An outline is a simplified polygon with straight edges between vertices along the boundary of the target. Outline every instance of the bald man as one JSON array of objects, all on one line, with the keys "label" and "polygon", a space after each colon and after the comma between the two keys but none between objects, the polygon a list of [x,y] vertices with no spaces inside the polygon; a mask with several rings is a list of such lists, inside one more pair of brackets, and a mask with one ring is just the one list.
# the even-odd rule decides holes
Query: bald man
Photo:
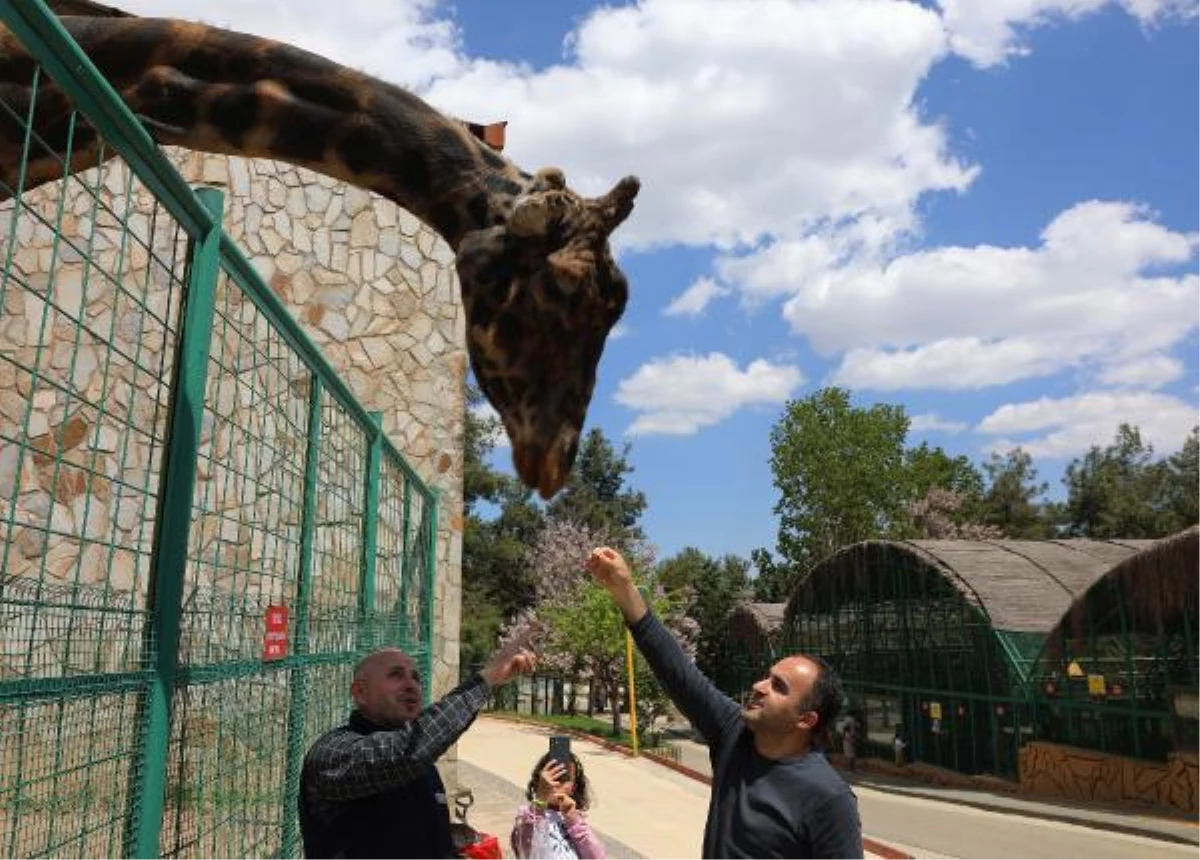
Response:
[{"label": "bald man", "polygon": [[533,669],[534,656],[524,648],[512,647],[498,652],[480,672],[435,703],[423,709],[421,679],[414,660],[400,649],[386,648],[371,653],[356,665],[350,691],[355,706],[347,724],[328,732],[313,744],[303,764],[298,814],[307,858],[424,858],[453,857],[446,792],[434,763],[473,722],[492,688]]},{"label": "bald man", "polygon": [[594,578],[606,588],[621,611],[639,649],[667,693],[709,745],[713,779],[702,857],[811,858],[860,858],[864,855],[856,796],[820,753],[813,749],[813,738],[830,726],[840,710],[843,694],[839,678],[824,662],[804,655],[787,656],[771,667],[767,677],[754,684],[745,709],[723,694],[703,675],[645,603],[622,556],[615,551],[604,546],[593,551],[587,565]]}]

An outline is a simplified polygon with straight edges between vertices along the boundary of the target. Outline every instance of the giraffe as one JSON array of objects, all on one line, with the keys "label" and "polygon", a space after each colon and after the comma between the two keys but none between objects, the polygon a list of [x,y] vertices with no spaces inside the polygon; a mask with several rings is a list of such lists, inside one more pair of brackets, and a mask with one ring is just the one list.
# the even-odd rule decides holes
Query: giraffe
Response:
[{"label": "giraffe", "polygon": [[[497,151],[504,128],[454,121],[406,90],[287,44],[202,24],[169,19],[63,17],[60,21],[158,143],[215,153],[274,159],[299,165],[377,193],[407,209],[441,235],[454,251],[467,322],[466,335],[470,364],[485,395],[497,411],[512,443],[514,466],[522,482],[548,499],[563,487],[570,472],[606,338],[626,307],[628,283],[609,250],[608,236],[630,214],[640,182],[625,176],[605,195],[587,199],[570,188],[561,169],[550,167],[527,173]],[[43,75],[33,101],[34,61],[11,33],[0,25],[0,99],[23,118],[34,104],[33,128],[48,148],[29,152],[23,187],[16,188],[25,129],[9,115],[0,116],[0,199],[93,166],[111,155],[90,126],[76,118],[68,165],[66,161],[72,106],[57,85]]]}]

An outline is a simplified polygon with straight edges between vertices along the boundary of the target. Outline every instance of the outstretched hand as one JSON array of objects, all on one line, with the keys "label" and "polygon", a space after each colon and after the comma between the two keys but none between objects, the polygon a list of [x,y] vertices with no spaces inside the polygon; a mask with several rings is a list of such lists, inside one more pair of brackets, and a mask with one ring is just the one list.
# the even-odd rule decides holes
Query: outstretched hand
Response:
[{"label": "outstretched hand", "polygon": [[587,562],[587,569],[601,585],[611,592],[633,585],[632,575],[626,562],[620,553],[608,547],[600,547],[593,550]]},{"label": "outstretched hand", "polygon": [[609,592],[628,623],[635,623],[646,613],[647,607],[634,582],[632,573],[627,563],[620,553],[608,547],[600,547],[593,550],[587,562],[587,568],[595,580]]},{"label": "outstretched hand", "polygon": [[507,647],[496,653],[480,672],[484,680],[489,686],[497,686],[505,683],[518,675],[530,673],[536,665],[536,657],[529,649],[518,645]]}]

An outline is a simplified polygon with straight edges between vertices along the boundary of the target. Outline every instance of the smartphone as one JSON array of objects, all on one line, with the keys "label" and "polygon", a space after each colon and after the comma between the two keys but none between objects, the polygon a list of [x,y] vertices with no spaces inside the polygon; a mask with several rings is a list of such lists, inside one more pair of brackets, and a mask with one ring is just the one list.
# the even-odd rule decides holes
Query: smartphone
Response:
[{"label": "smartphone", "polygon": [[561,735],[550,736],[549,743],[549,751],[551,759],[561,762],[565,766],[569,766],[571,760],[570,737]]}]

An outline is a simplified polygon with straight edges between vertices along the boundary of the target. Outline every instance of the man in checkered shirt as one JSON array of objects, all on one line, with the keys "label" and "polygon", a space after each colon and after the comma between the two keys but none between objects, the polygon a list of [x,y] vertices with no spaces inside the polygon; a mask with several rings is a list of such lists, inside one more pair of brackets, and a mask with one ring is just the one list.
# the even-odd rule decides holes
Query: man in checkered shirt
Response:
[{"label": "man in checkered shirt", "polygon": [[502,650],[478,673],[437,702],[422,710],[421,678],[411,657],[400,649],[386,648],[368,655],[356,667],[350,690],[355,706],[347,724],[330,731],[315,742],[305,759],[301,780],[299,815],[306,858],[454,857],[445,790],[434,763],[471,724],[487,700],[490,689],[534,668],[534,657],[527,649],[516,647]]}]

